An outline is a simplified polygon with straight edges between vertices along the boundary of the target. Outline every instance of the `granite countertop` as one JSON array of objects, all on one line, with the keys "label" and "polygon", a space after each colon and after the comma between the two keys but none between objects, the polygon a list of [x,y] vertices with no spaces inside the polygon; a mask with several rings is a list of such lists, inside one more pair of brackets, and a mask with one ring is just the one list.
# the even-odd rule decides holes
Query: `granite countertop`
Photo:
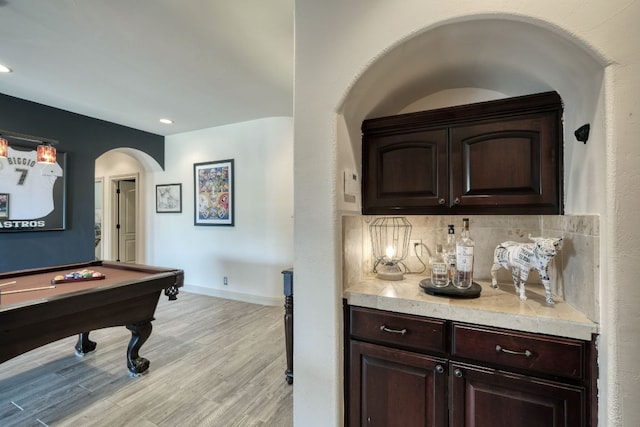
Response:
[{"label": "granite countertop", "polygon": [[590,320],[582,313],[554,295],[555,306],[548,306],[545,302],[544,286],[537,284],[527,284],[526,289],[527,301],[520,301],[512,283],[499,283],[499,289],[492,289],[489,281],[477,281],[482,288],[480,298],[462,299],[428,295],[420,288],[419,282],[427,276],[407,275],[403,281],[386,281],[373,278],[366,278],[348,285],[344,291],[344,296],[350,305],[372,308],[407,314],[411,314],[522,331],[586,340],[591,340],[594,333],[598,333],[598,325]]}]

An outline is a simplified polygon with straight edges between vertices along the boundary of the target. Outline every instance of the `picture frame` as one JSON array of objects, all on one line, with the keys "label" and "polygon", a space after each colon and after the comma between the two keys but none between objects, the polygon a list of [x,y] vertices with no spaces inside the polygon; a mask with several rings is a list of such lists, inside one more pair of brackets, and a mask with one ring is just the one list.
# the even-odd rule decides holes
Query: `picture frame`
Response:
[{"label": "picture frame", "polygon": [[174,183],[172,184],[162,184],[156,185],[156,213],[182,213],[182,183]]},{"label": "picture frame", "polygon": [[194,163],[194,226],[234,226],[235,209],[234,174],[234,159]]},{"label": "picture frame", "polygon": [[[10,139],[9,154],[5,163],[21,174],[20,179],[10,180],[4,180],[0,185],[0,194],[7,194],[10,201],[5,211],[0,214],[0,233],[31,232],[66,230],[66,172],[67,156],[66,152],[57,150],[55,163],[40,163],[36,161],[37,152],[36,148],[14,143]],[[38,188],[40,191],[24,191],[25,188]]]},{"label": "picture frame", "polygon": [[0,219],[7,219],[9,216],[9,211],[10,195],[6,193],[0,193]]}]

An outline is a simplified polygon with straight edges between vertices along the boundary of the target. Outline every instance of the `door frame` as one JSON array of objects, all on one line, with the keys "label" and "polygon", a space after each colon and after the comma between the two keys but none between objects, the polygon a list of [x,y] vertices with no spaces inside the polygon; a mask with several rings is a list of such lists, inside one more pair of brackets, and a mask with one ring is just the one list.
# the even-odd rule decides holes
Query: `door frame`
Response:
[{"label": "door frame", "polygon": [[141,229],[140,200],[140,173],[130,173],[132,174],[114,175],[110,177],[109,194],[110,207],[109,222],[108,226],[110,236],[108,250],[109,255],[111,260],[116,260],[118,253],[118,240],[115,231],[115,225],[117,224],[118,212],[118,208],[116,191],[118,186],[118,182],[128,180],[133,180],[135,185],[135,204],[136,244],[136,262],[140,264],[141,260],[140,254],[141,254],[138,234]]},{"label": "door frame", "polygon": [[[101,255],[96,259],[104,259],[105,255],[104,235],[105,231],[104,229],[105,225],[105,182],[104,177],[95,177],[94,182],[94,234],[95,232],[95,226],[99,225],[100,229],[100,241],[94,248],[95,255]],[[99,202],[99,209],[96,203]],[[95,222],[99,219],[99,224]]]}]

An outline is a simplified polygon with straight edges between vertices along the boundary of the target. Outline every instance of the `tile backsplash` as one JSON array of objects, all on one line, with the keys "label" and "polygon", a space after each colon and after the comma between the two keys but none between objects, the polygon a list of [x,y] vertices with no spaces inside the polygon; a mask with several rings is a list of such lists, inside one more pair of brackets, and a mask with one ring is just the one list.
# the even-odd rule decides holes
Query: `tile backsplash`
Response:
[{"label": "tile backsplash", "polygon": [[[551,264],[549,269],[553,293],[582,312],[592,321],[598,322],[599,256],[599,215],[535,215],[479,216],[463,216],[470,218],[470,233],[476,244],[474,264],[474,278],[478,280],[489,280],[494,250],[499,243],[506,241],[529,242],[528,236],[563,237],[563,247]],[[342,225],[343,235],[343,278],[344,286],[355,283],[363,278],[374,277],[370,235],[368,226],[375,216],[344,216]],[[411,240],[422,240],[423,246],[421,259],[412,254],[404,261],[409,272],[428,274],[429,255],[434,253],[437,244],[446,243],[447,224],[454,224],[458,236],[462,228],[462,216],[414,216],[405,216],[412,225]],[[513,286],[510,271],[503,269],[497,274],[500,286]],[[533,269],[527,281],[541,283],[537,272]]]}]

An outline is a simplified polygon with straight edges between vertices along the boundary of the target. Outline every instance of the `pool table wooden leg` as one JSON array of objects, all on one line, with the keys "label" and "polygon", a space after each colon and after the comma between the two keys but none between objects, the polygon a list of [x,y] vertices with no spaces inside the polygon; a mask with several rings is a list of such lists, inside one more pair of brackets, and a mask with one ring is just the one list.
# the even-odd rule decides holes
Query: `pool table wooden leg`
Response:
[{"label": "pool table wooden leg", "polygon": [[148,360],[139,356],[139,350],[149,337],[151,333],[152,329],[151,321],[147,321],[139,323],[126,325],[126,328],[131,331],[132,335],[127,351],[127,365],[131,376],[138,376],[145,372],[149,368],[150,362]]},{"label": "pool table wooden leg", "polygon": [[80,356],[84,356],[85,354],[95,350],[97,343],[89,339],[89,331],[83,332],[79,334],[78,340],[75,346],[76,355]]}]

